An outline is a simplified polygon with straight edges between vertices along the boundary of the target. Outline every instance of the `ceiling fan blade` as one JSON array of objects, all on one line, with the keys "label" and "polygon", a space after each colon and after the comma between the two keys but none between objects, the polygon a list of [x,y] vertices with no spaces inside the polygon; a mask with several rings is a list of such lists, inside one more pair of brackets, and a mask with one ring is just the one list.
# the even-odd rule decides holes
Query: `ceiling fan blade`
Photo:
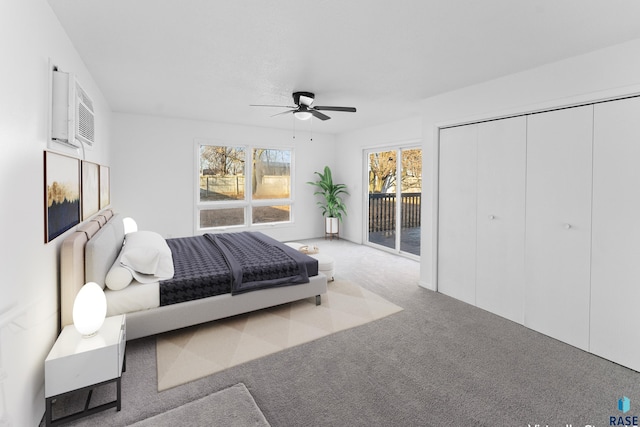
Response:
[{"label": "ceiling fan blade", "polygon": [[263,105],[251,104],[248,106],[257,107],[270,107],[287,108],[296,109],[297,107],[298,106],[293,106],[285,105],[287,106],[281,105]]},{"label": "ceiling fan blade", "polygon": [[273,117],[285,114],[293,113],[296,110],[288,110],[290,111],[285,111],[275,114],[269,117]]},{"label": "ceiling fan blade", "polygon": [[314,109],[309,109],[308,111],[315,117],[321,120],[329,120],[330,118],[330,117]]},{"label": "ceiling fan blade", "polygon": [[313,108],[316,110],[332,111],[351,112],[356,112],[356,108],[352,107],[344,107],[324,106],[314,106]]}]

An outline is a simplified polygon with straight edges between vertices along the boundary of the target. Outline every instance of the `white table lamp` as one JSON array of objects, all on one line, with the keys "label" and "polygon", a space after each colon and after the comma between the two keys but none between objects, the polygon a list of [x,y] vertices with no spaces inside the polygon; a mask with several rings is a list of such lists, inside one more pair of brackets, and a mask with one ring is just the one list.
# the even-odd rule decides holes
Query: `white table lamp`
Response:
[{"label": "white table lamp", "polygon": [[129,233],[138,231],[137,223],[136,222],[133,218],[129,217],[124,217],[126,218],[123,218],[124,231],[125,235]]},{"label": "white table lamp", "polygon": [[73,322],[76,329],[79,333],[85,337],[91,337],[97,333],[105,320],[107,307],[106,300],[103,289],[96,282],[89,282],[82,287],[76,296],[73,307]]}]

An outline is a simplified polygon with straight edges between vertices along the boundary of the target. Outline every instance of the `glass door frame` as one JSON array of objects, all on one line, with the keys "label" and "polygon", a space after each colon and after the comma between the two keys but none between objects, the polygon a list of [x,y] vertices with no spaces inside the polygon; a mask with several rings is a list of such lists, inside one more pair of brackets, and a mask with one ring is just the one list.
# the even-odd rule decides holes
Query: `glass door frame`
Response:
[{"label": "glass door frame", "polygon": [[[401,255],[419,261],[421,256],[401,250],[401,233],[402,223],[401,219],[402,199],[402,187],[401,182],[402,164],[402,150],[423,149],[420,139],[414,141],[407,141],[399,145],[385,145],[367,148],[363,149],[363,187],[366,191],[363,191],[363,244],[369,246],[382,250]],[[369,240],[369,196],[369,156],[373,153],[393,150],[396,154],[395,158],[396,166],[396,184],[395,193],[396,197],[395,210],[395,239],[394,248],[375,243]],[[422,165],[425,165],[423,159]]]}]

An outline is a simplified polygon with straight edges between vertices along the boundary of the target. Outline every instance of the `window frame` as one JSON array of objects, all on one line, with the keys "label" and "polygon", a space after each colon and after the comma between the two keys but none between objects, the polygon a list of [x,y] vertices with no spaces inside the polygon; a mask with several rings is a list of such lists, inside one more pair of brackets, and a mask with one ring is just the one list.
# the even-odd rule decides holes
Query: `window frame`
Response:
[{"label": "window frame", "polygon": [[[194,235],[212,232],[239,231],[250,229],[255,230],[269,228],[290,226],[294,223],[295,171],[295,147],[272,144],[237,142],[226,140],[220,140],[195,138],[194,143],[194,169],[193,173],[194,179],[193,183],[194,197]],[[200,148],[205,145],[226,147],[243,148],[245,152],[244,188],[244,199],[220,201],[200,201]],[[290,152],[290,167],[289,171],[290,193],[288,198],[270,199],[252,199],[253,187],[252,188],[253,173],[252,162],[255,149],[280,150],[285,150]],[[201,210],[218,209],[230,209],[233,208],[242,208],[244,213],[243,218],[243,224],[209,227],[200,227],[200,214]],[[266,206],[289,206],[289,221],[253,223],[253,208]]]}]

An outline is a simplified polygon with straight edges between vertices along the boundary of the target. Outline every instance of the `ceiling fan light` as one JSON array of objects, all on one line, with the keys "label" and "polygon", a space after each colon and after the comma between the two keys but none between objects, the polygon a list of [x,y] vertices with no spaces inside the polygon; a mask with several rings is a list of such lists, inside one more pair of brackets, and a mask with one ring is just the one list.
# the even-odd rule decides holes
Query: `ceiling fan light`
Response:
[{"label": "ceiling fan light", "polygon": [[312,116],[312,114],[310,112],[306,111],[297,111],[293,113],[295,117],[300,120],[307,120],[311,118]]}]

